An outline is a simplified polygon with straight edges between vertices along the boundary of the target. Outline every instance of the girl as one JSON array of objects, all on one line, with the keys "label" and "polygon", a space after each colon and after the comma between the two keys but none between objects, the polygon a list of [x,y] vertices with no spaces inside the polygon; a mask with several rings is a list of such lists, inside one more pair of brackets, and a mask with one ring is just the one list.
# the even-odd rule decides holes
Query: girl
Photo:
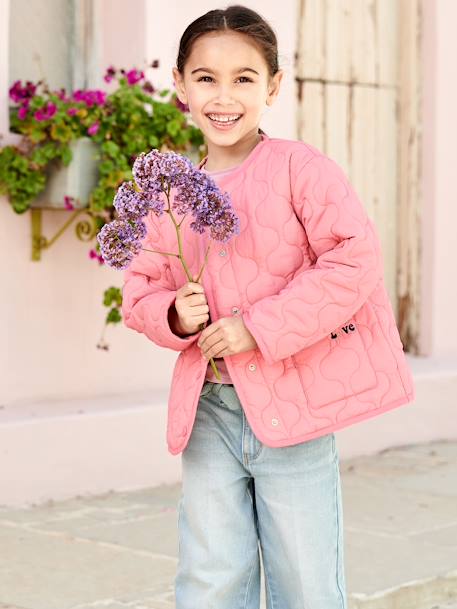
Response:
[{"label": "girl", "polygon": [[[189,25],[182,36],[174,76],[178,96],[204,134],[208,152],[200,164],[229,194],[240,221],[240,233],[221,246],[214,241],[200,283],[187,281],[179,259],[160,253],[176,251],[176,234],[169,217],[148,215],[145,247],[158,253],[141,251],[124,274],[123,322],[159,345],[179,351],[169,395],[167,437],[170,454],[182,454],[182,493],[178,508],[179,559],[175,583],[176,609],[259,609],[261,547],[267,609],[346,609],[342,502],[339,466],[334,431],[412,401],[416,395],[383,279],[383,263],[377,232],[341,168],[318,149],[301,141],[270,137],[258,127],[265,104],[270,107],[279,93],[282,71],[278,68],[276,36],[266,21],[253,10],[237,5],[206,13]],[[208,235],[198,236],[182,223],[184,256],[197,274],[204,260]],[[215,377],[208,359],[214,357],[222,378]]]}]

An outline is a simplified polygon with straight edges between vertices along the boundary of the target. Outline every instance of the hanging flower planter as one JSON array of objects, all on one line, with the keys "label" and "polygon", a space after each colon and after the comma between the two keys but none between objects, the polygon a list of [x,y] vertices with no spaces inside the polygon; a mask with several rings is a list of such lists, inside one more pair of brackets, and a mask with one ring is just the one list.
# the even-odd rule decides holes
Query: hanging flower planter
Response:
[{"label": "hanging flower planter", "polygon": [[46,187],[30,204],[30,208],[59,209],[69,209],[71,205],[75,210],[87,207],[89,203],[90,194],[97,184],[99,178],[98,173],[98,163],[97,156],[99,148],[89,137],[82,137],[70,143],[69,147],[72,155],[72,162],[67,166],[63,165],[61,161],[54,160],[46,167]]}]

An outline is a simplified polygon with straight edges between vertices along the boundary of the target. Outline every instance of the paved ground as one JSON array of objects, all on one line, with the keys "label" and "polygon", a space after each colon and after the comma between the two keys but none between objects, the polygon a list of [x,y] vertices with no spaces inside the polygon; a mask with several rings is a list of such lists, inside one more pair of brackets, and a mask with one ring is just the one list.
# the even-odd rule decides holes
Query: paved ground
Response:
[{"label": "paved ground", "polygon": [[[179,484],[127,493],[112,493],[94,497],[79,497],[59,503],[51,502],[25,509],[12,509],[0,506],[0,609],[174,609],[173,586],[177,555],[176,510],[180,494]],[[407,446],[384,451],[378,455],[342,461],[340,467],[342,473],[346,571],[350,609],[457,609],[457,442],[441,442],[432,444]]]}]

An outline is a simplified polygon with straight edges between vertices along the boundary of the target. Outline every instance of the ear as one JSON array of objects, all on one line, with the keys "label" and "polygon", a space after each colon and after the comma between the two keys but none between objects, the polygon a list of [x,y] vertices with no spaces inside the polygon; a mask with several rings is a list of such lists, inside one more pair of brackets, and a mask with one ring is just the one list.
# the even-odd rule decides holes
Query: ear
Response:
[{"label": "ear", "polygon": [[276,73],[271,79],[268,87],[269,91],[268,96],[266,102],[267,105],[272,105],[272,104],[279,93],[280,85],[282,78],[284,73],[282,69],[279,69]]},{"label": "ear", "polygon": [[187,104],[187,98],[186,94],[182,75],[176,67],[172,67],[172,75],[174,82],[177,95],[178,98],[182,103]]}]

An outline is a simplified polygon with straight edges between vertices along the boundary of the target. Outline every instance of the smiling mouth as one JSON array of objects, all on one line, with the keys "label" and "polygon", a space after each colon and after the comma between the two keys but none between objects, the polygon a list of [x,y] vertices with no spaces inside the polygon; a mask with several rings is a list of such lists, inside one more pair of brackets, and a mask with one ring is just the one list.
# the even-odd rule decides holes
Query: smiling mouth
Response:
[{"label": "smiling mouth", "polygon": [[206,115],[213,123],[220,125],[232,125],[240,119],[244,115],[240,114],[224,115],[219,115],[215,113],[210,113]]}]

